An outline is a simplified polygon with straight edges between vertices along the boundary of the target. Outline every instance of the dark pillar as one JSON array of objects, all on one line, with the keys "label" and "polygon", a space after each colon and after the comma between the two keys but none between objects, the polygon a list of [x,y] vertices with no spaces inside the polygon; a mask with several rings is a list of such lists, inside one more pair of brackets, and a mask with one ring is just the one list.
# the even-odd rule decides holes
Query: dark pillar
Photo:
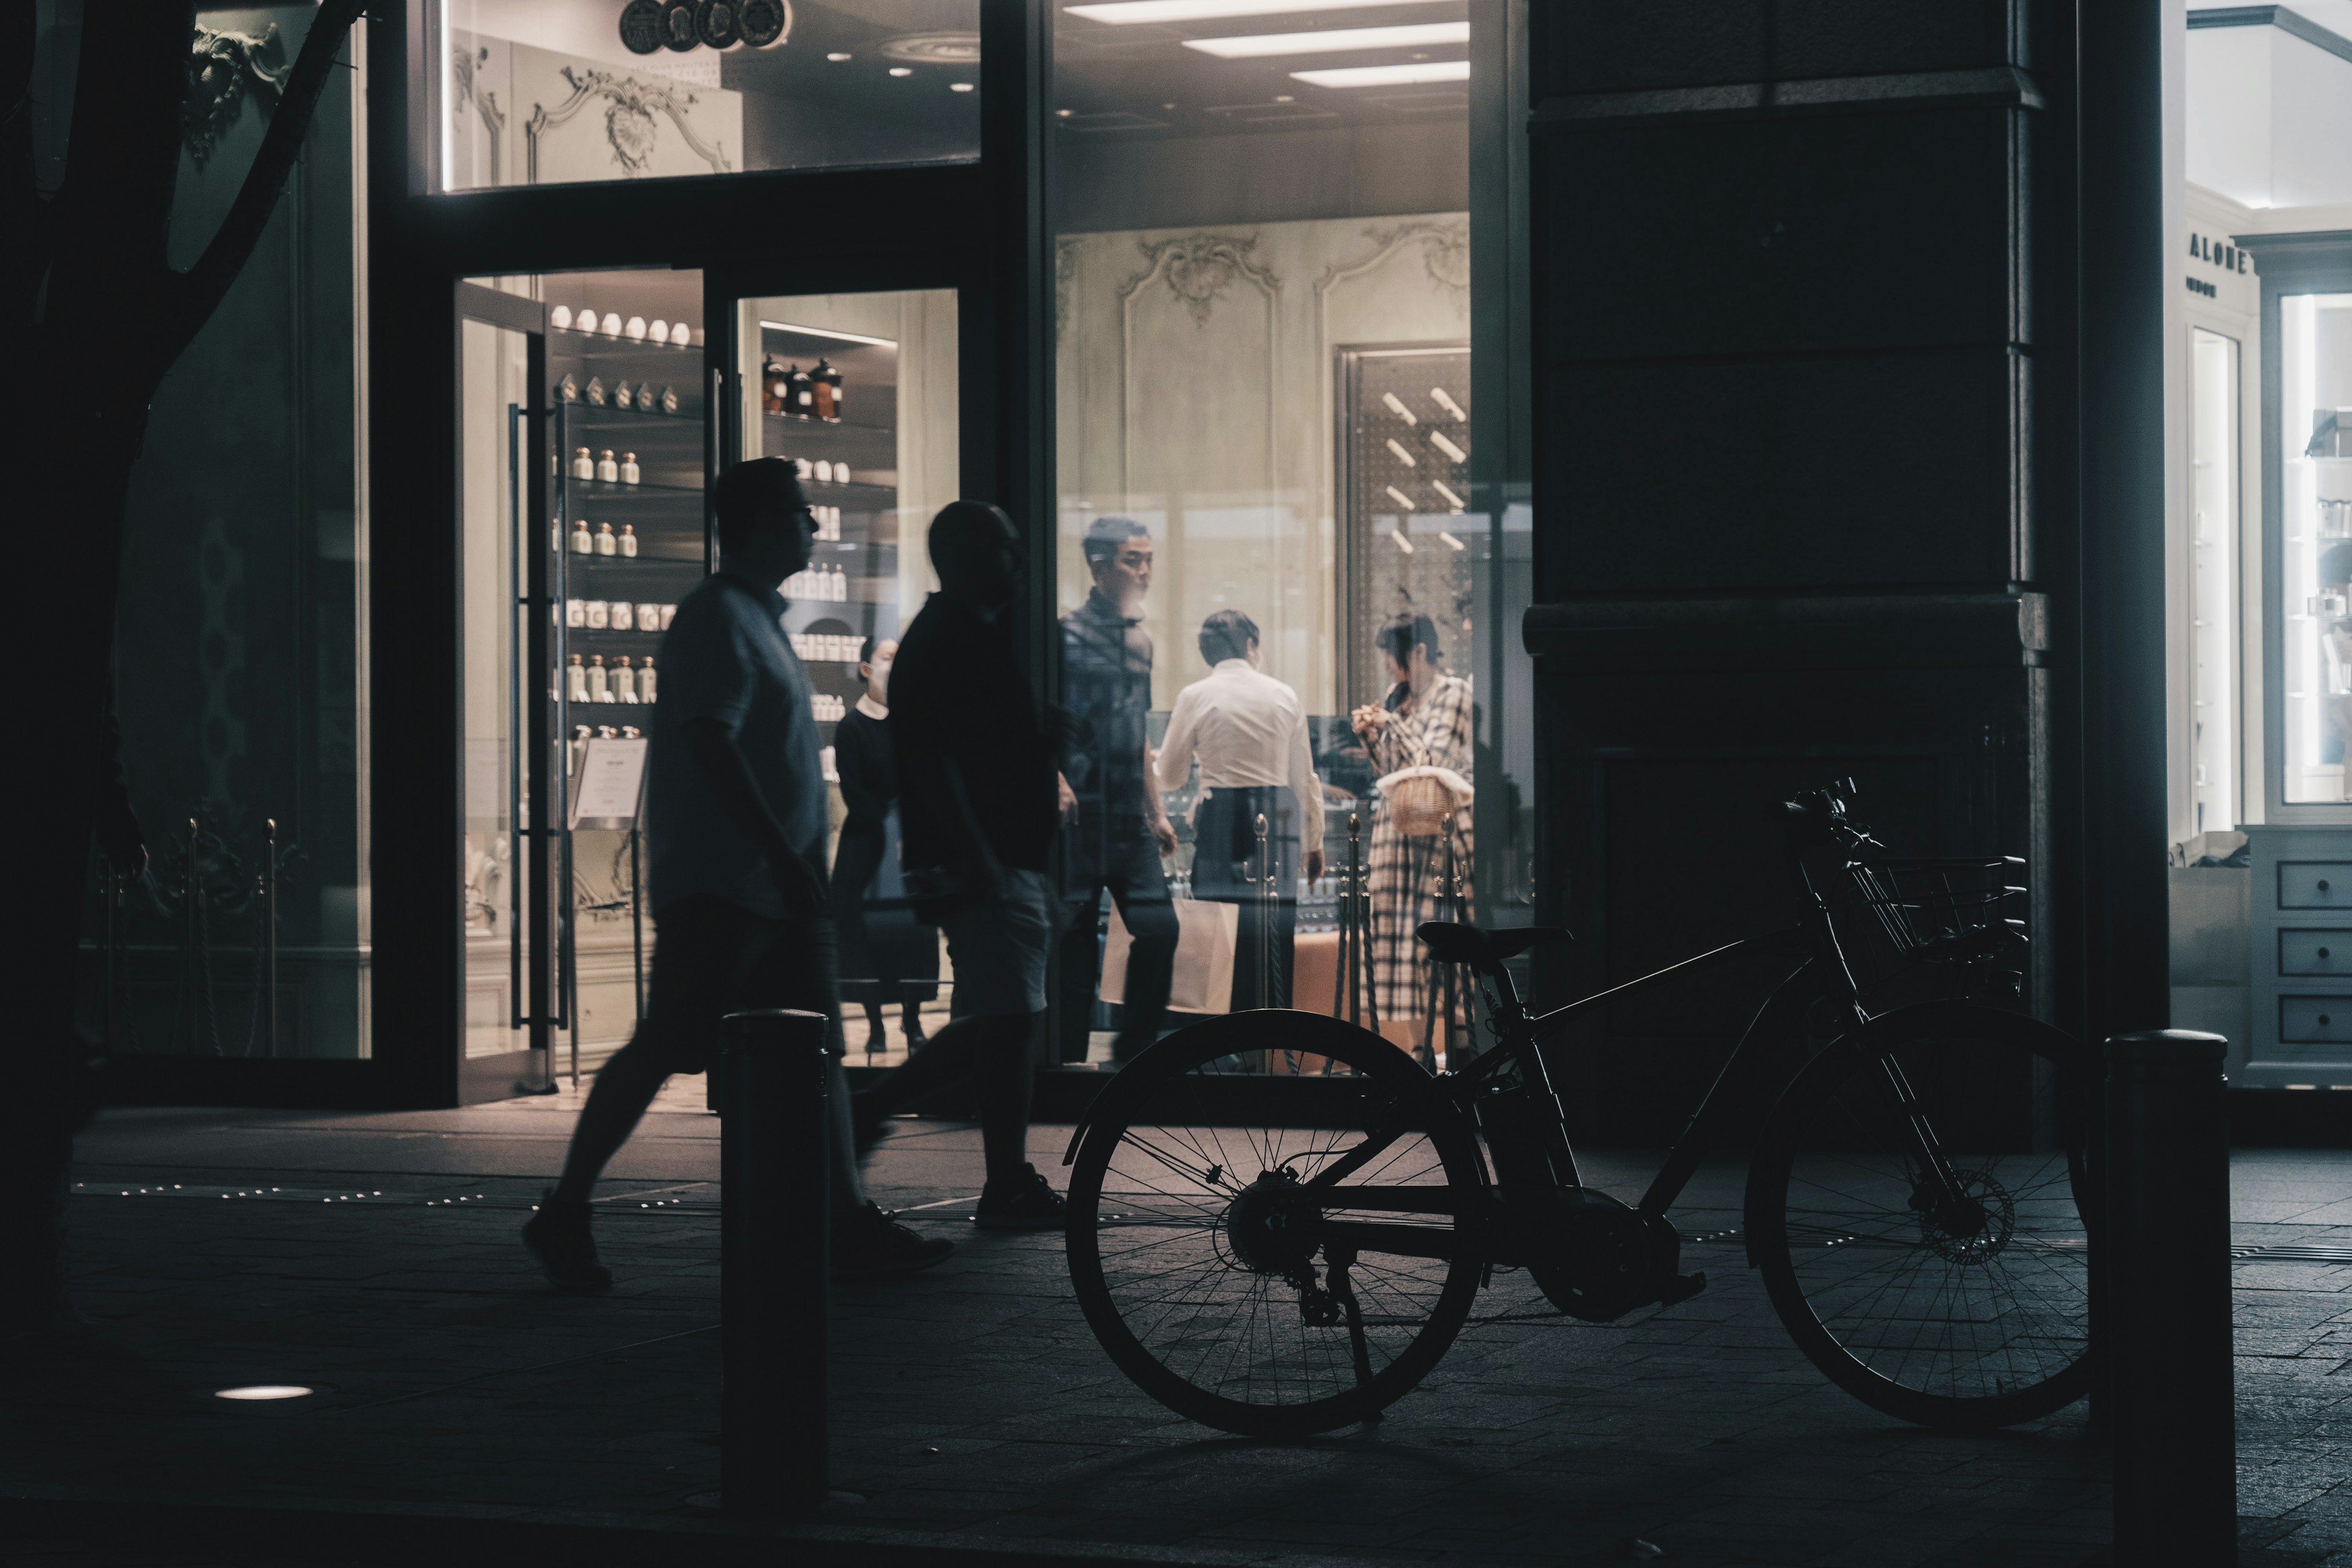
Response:
[{"label": "dark pillar", "polygon": [[2095,1304],[2105,1374],[2102,1415],[2115,1444],[2115,1561],[2120,1563],[2190,1563],[2221,1565],[2237,1562],[2229,1162],[2222,1066],[2227,1042],[2217,1035],[2167,1031],[2118,1036],[2106,1041],[2105,1226],[2095,1237]]},{"label": "dark pillar", "polygon": [[723,1051],[721,1295],[723,1377],[721,1415],[721,1496],[730,1510],[772,1516],[814,1507],[828,1498],[827,1372],[830,1268],[826,1017],[814,1013],[764,1009],[728,1016]]},{"label": "dark pillar", "polygon": [[[1858,813],[1904,854],[2022,853],[2035,887],[2033,1009],[2089,1037],[2163,1017],[2162,775],[2160,311],[2137,280],[2159,268],[2154,14],[2141,20],[2083,21],[2084,93],[2146,125],[2098,132],[2104,162],[2078,170],[2074,6],[1916,0],[1857,9],[1772,0],[1684,0],[1642,7],[1566,0],[1531,11],[1538,603],[1525,626],[1538,665],[1542,915],[1580,931],[1559,988],[1597,986],[1783,919],[1790,904],[1768,824],[1783,793],[1850,773],[1863,786]],[[1708,998],[1661,997],[1597,1020],[1593,1097],[1625,1138],[1668,1133],[1743,1024],[1755,996],[1735,983]],[[2076,324],[2088,257],[2125,268],[2126,289]],[[2086,180],[2097,177],[2126,235],[2091,237]],[[2089,678],[2106,706],[2092,715],[2075,695]],[[2086,902],[2091,867],[2113,887]]]}]

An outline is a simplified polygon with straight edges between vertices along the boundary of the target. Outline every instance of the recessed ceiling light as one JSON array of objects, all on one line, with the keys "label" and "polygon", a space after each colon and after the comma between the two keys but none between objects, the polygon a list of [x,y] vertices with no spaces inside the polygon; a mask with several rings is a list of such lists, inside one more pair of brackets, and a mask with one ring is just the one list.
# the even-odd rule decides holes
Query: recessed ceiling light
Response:
[{"label": "recessed ceiling light", "polygon": [[1415,47],[1433,45],[1466,44],[1470,41],[1470,23],[1461,22],[1277,33],[1184,40],[1182,47],[1223,58],[1250,58],[1285,55]]},{"label": "recessed ceiling light", "polygon": [[1064,118],[1068,118],[1072,116],[1075,110],[1065,108],[1055,110],[1057,117]]},{"label": "recessed ceiling light", "polygon": [[1470,64],[1465,60],[1385,66],[1313,69],[1288,73],[1292,79],[1324,88],[1345,89],[1470,80]]},{"label": "recessed ceiling light", "polygon": [[313,1391],[310,1387],[299,1385],[278,1385],[265,1384],[233,1387],[215,1391],[215,1397],[237,1401],[272,1401],[309,1396]]},{"label": "recessed ceiling light", "polygon": [[969,92],[974,90],[974,84],[968,82],[951,82],[949,89],[955,92]]},{"label": "recessed ceiling light", "polygon": [[1421,3],[1417,0],[1106,0],[1102,3],[1066,5],[1066,14],[1108,25],[1163,24],[1344,9],[1369,9],[1378,6]]},{"label": "recessed ceiling light", "polygon": [[845,62],[850,60],[854,58],[850,53],[843,52],[833,52],[826,56],[827,60],[835,63]]},{"label": "recessed ceiling light", "polygon": [[1279,103],[1287,103],[1297,101],[1294,95],[1284,94],[1276,96],[1273,101]]},{"label": "recessed ceiling light", "polygon": [[888,75],[895,78],[905,78],[913,75],[912,68],[903,67],[894,67],[888,68]]}]

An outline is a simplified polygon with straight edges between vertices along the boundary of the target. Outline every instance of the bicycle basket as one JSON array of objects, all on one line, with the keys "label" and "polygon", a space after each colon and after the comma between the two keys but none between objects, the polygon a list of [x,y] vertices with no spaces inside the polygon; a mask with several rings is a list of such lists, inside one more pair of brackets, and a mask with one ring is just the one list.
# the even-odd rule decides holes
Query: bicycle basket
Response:
[{"label": "bicycle basket", "polygon": [[1956,964],[1985,962],[2023,939],[2023,860],[2014,857],[1946,859],[1895,859],[1849,863],[1847,870],[1859,895],[1899,954],[1916,961]]}]

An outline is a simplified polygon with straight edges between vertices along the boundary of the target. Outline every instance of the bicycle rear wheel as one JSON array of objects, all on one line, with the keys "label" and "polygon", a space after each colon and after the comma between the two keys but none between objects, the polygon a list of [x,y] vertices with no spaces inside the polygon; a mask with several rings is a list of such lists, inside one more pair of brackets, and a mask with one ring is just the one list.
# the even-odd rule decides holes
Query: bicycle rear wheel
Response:
[{"label": "bicycle rear wheel", "polygon": [[[1745,1199],[1750,1247],[1779,1315],[1808,1358],[1842,1387],[1884,1413],[1927,1426],[1982,1430],[2037,1418],[2083,1397],[2090,1386],[2084,1144],[2088,1058],[2073,1039],[2027,1016],[1955,1002],[1900,1009],[1831,1047],[1797,1076],[1763,1131]],[[1960,1202],[1937,1202],[1897,1084],[1898,1074],[1958,1183]]]},{"label": "bicycle rear wheel", "polygon": [[[1305,1436],[1370,1418],[1423,1378],[1461,1329],[1484,1268],[1474,1240],[1485,1179],[1475,1140],[1419,1064],[1382,1038],[1326,1016],[1265,1009],[1205,1021],[1161,1040],[1118,1075],[1092,1110],[1068,1188],[1067,1254],[1077,1300],[1107,1352],[1145,1391],[1175,1412],[1215,1428],[1252,1436]],[[1359,1152],[1370,1155],[1334,1186],[1315,1187],[1316,1177]],[[1303,1077],[1265,1070],[1269,1065],[1324,1058],[1329,1068]]]}]

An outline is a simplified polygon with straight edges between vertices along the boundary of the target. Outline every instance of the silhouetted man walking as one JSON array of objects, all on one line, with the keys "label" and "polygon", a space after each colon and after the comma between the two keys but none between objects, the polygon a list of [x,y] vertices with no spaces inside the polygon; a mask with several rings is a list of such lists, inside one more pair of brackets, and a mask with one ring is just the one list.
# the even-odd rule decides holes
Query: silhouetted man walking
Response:
[{"label": "silhouetted man walking", "polygon": [[901,781],[904,876],[920,918],[942,927],[953,968],[953,1019],[929,1045],[857,1102],[861,1142],[871,1142],[882,1118],[952,1082],[975,1081],[988,1173],[975,1223],[989,1228],[1060,1228],[1065,1201],[1026,1159],[1033,1038],[1045,1005],[1045,968],[1054,932],[1054,902],[1045,869],[1059,816],[1055,744],[1016,654],[1006,609],[1015,596],[1023,558],[1018,535],[1001,510],[961,500],[940,510],[929,528],[929,551],[940,584],[902,637],[892,675],[888,723]]},{"label": "silhouetted man walking", "polygon": [[772,457],[738,465],[719,479],[715,498],[723,567],[688,594],[661,643],[662,700],[652,710],[645,824],[649,895],[657,931],[646,1018],[630,1042],[604,1066],[582,1112],[561,1178],[522,1232],[526,1244],[559,1289],[603,1289],[612,1279],[594,1254],[587,1205],[593,1184],[670,1074],[704,1072],[714,1060],[721,1018],[734,1010],[798,1007],[835,1018],[831,1069],[835,1106],[834,1266],[847,1272],[904,1271],[939,1262],[952,1244],[917,1236],[864,1200],[849,1135],[847,1088],[841,1063],[835,963],[824,875],[826,802],[808,680],[782,629],[780,584],[810,563],[816,526],[793,464]]}]

